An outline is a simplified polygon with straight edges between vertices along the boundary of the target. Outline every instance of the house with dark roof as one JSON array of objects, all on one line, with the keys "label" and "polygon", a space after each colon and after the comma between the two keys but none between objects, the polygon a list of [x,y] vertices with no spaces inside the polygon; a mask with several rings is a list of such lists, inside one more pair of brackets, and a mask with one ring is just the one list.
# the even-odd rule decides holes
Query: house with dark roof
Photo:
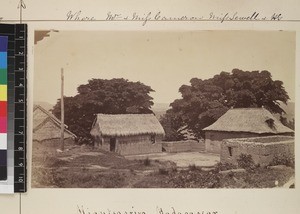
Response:
[{"label": "house with dark roof", "polygon": [[[33,111],[33,141],[36,141],[45,144],[55,144],[60,142],[61,132],[61,121],[48,111],[39,105],[35,105]],[[74,142],[75,137],[77,136],[68,130],[66,125],[65,124],[64,134],[64,138],[67,143],[70,142],[68,143]]]},{"label": "house with dark roof", "polygon": [[142,154],[151,153],[155,153],[162,152],[162,140],[165,134],[163,127],[161,125],[157,119],[153,114],[118,114],[114,115],[108,114],[98,114],[92,126],[90,133],[93,137],[95,146],[105,150],[118,153],[122,155]]},{"label": "house with dark roof", "polygon": [[223,115],[213,124],[203,129],[205,134],[205,148],[206,152],[215,153],[220,153],[221,148],[221,144],[224,139],[244,138],[257,137],[269,136],[278,135],[288,135],[290,136],[294,134],[294,131],[284,125],[267,110],[264,108],[236,108],[229,110]]}]

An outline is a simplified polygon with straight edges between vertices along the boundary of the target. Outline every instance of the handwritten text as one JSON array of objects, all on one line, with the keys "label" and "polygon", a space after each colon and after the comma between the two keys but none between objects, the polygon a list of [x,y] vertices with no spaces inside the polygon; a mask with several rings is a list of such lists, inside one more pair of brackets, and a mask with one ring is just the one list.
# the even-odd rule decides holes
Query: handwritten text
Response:
[{"label": "handwritten text", "polygon": [[[86,208],[82,206],[81,207],[77,206],[77,214],[149,214],[145,211],[137,210],[132,206],[130,209],[126,210],[120,210],[106,209],[99,211],[92,211],[88,209],[90,208]],[[164,209],[160,207],[156,207],[156,214],[219,214],[219,212],[217,211],[211,211],[199,210],[195,211],[185,210],[180,210],[173,207],[172,207],[169,209]]]},{"label": "handwritten text", "polygon": [[223,13],[219,13],[211,12],[207,14],[195,16],[182,15],[178,16],[168,16],[164,15],[161,11],[155,13],[151,12],[140,14],[135,12],[130,15],[126,15],[119,13],[108,12],[105,21],[137,21],[141,22],[144,27],[148,22],[153,21],[218,21],[222,23],[226,21],[279,21],[283,19],[283,15],[279,13],[275,13],[270,16],[266,16],[260,13],[255,11],[246,15],[242,15],[237,12],[229,13],[230,12]]},{"label": "handwritten text", "polygon": [[67,14],[67,21],[91,21],[96,20],[95,17],[91,16],[84,16],[82,15],[82,11],[80,10],[81,11],[72,12],[74,11],[69,11]]}]

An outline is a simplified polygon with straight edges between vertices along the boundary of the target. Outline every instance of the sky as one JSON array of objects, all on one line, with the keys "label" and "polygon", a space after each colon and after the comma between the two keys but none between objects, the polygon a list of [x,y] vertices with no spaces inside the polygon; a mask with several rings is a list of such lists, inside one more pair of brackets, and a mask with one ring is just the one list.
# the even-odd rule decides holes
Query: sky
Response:
[{"label": "sky", "polygon": [[86,84],[89,79],[96,78],[105,79],[124,78],[134,82],[139,81],[151,87],[156,91],[150,94],[154,99],[154,103],[170,103],[182,96],[178,91],[179,87],[184,84],[189,84],[190,79],[195,77],[203,79],[211,78],[222,71],[230,72],[235,68],[249,71],[258,70],[266,70],[270,71],[274,80],[281,80],[292,101],[295,101],[295,33],[282,31],[170,31],[77,31],[60,31],[58,32],[49,32],[47,37],[39,38],[34,48],[34,101],[45,102],[55,104],[60,95],[60,76],[61,68],[64,68],[65,80],[65,96],[73,96],[77,94],[77,87],[82,84]]}]

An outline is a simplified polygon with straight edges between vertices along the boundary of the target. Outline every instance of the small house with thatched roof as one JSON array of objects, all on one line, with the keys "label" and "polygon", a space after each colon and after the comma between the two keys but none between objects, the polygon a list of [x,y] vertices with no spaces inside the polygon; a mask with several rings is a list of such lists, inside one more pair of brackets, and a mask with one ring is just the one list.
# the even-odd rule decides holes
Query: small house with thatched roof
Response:
[{"label": "small house with thatched roof", "polygon": [[245,138],[278,135],[293,135],[294,131],[289,128],[285,126],[268,111],[264,108],[237,108],[229,110],[223,115],[213,124],[203,129],[205,133],[205,148],[206,152],[215,153],[220,153],[221,148],[221,144],[224,139]]},{"label": "small house with thatched roof", "polygon": [[124,155],[140,154],[153,153],[157,153],[162,152],[162,140],[165,134],[163,127],[161,125],[157,119],[153,114],[118,114],[114,115],[106,114],[98,114],[93,124],[90,132],[94,139],[94,145],[107,151],[115,152]]},{"label": "small house with thatched roof", "polygon": [[[61,133],[61,121],[48,111],[39,105],[35,105],[34,107],[33,114],[33,141],[36,141],[44,144],[55,145],[60,143]],[[66,143],[73,143],[75,138],[77,136],[68,130],[66,124],[65,126],[64,135],[64,139]]]}]

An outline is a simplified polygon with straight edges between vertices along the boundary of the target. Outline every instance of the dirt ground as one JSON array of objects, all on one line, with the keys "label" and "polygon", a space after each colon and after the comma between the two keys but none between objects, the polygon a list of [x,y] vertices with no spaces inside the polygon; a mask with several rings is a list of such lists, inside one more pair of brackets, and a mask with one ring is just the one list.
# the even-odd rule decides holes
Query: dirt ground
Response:
[{"label": "dirt ground", "polygon": [[276,181],[280,187],[288,182],[294,174],[294,169],[288,167],[271,169],[265,168],[257,168],[253,170],[240,173],[220,173],[221,170],[227,170],[227,166],[223,166],[219,162],[219,156],[215,155],[196,152],[174,153],[166,153],[147,155],[140,155],[123,157],[115,153],[107,152],[85,146],[68,146],[65,152],[58,152],[55,148],[36,143],[33,147],[32,172],[32,187],[37,188],[274,188]]},{"label": "dirt ground", "polygon": [[151,160],[167,161],[171,161],[175,163],[176,163],[177,167],[188,167],[192,165],[194,165],[200,167],[210,167],[220,162],[220,156],[215,154],[204,153],[196,152],[184,152],[180,153],[161,153],[157,154],[137,155],[125,156],[126,159],[133,160],[139,160],[143,159],[148,158]]}]

